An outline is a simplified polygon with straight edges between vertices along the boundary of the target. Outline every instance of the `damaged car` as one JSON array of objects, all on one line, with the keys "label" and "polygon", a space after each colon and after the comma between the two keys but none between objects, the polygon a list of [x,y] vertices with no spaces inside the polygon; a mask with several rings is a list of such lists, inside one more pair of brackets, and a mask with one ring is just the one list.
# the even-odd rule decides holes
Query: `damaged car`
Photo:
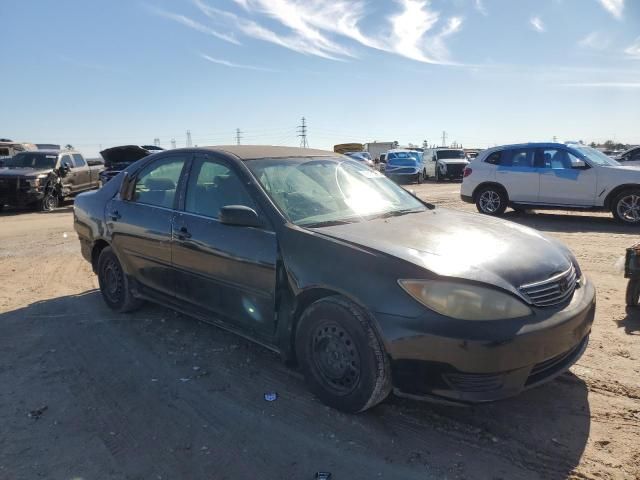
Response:
[{"label": "damaged car", "polygon": [[438,207],[420,200],[373,169],[332,152],[287,147],[223,146],[170,150],[144,159],[130,166],[100,190],[78,196],[74,206],[74,224],[84,257],[97,275],[104,303],[115,312],[131,312],[147,301],[158,303],[240,334],[279,353],[288,364],[299,366],[311,391],[326,404],[349,413],[367,410],[385,399],[393,389],[397,394],[460,404],[498,400],[551,380],[575,363],[586,348],[595,312],[595,288],[566,246],[534,230],[506,221]]},{"label": "damaged car", "polygon": [[0,169],[0,211],[5,205],[21,207],[34,207],[44,211],[51,211],[58,207],[59,203],[67,197],[71,197],[86,191],[98,188],[99,184],[99,173],[103,169],[102,165],[89,165],[81,153],[71,150],[39,150],[21,152],[5,162],[5,166]]},{"label": "damaged car", "polygon": [[100,180],[102,185],[106,184],[110,179],[114,177],[123,170],[135,162],[152,154],[165,150],[159,146],[149,145],[140,146],[136,145],[123,145],[109,148],[101,151],[100,154],[104,161],[104,169],[100,175]]}]

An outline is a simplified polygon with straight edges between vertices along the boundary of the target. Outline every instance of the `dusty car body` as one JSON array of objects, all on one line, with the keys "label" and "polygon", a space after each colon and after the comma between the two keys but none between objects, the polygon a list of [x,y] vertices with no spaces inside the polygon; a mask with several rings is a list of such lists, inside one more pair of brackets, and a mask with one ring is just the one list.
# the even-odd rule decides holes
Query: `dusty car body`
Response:
[{"label": "dusty car body", "polygon": [[61,200],[98,187],[98,177],[103,165],[90,166],[79,152],[68,150],[38,150],[18,153],[13,158],[6,161],[5,167],[0,168],[0,210],[4,205],[17,206],[35,206],[44,211],[49,211],[57,207]]},{"label": "dusty car body", "polygon": [[[157,302],[241,334],[280,353],[284,360],[299,364],[312,391],[327,404],[348,411],[362,411],[385,399],[392,388],[399,394],[456,402],[485,402],[514,395],[565,372],[585,350],[595,310],[595,289],[567,248],[535,231],[509,222],[438,208],[419,200],[377,172],[331,152],[283,147],[226,146],[166,151],[135,163],[98,191],[78,196],[74,208],[74,223],[83,255],[98,275],[105,302],[117,312],[137,308],[141,299]],[[311,200],[324,183],[320,178],[338,182],[340,208],[361,213],[352,217],[336,218],[324,203]],[[214,198],[220,208],[216,217],[202,212]],[[361,202],[368,195],[393,200],[393,209],[380,201]],[[209,163],[207,181],[192,187]],[[218,181],[214,174],[221,165],[227,173]]]}]

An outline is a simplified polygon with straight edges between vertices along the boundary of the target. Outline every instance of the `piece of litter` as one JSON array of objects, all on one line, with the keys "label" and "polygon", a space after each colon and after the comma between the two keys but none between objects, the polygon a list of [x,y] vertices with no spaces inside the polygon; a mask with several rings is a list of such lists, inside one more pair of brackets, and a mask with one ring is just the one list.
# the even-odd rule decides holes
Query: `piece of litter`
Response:
[{"label": "piece of litter", "polygon": [[333,475],[329,472],[317,472],[315,475],[315,479],[318,480],[330,480],[332,476]]},{"label": "piece of litter", "polygon": [[186,382],[190,381],[190,378],[180,378],[179,380],[182,382]]},{"label": "piece of litter", "polygon": [[29,412],[27,416],[36,420],[40,418],[43,413],[48,409],[48,405],[43,405],[43,406],[37,409],[35,409]]},{"label": "piece of litter", "polygon": [[197,371],[201,370],[200,369],[200,367],[198,366],[194,366],[193,365],[192,370]]},{"label": "piece of litter", "polygon": [[68,236],[66,232],[63,233],[63,238],[65,238],[65,240]]},{"label": "piece of litter", "polygon": [[272,402],[276,400],[278,396],[276,392],[266,392],[264,395],[264,399],[267,401]]}]

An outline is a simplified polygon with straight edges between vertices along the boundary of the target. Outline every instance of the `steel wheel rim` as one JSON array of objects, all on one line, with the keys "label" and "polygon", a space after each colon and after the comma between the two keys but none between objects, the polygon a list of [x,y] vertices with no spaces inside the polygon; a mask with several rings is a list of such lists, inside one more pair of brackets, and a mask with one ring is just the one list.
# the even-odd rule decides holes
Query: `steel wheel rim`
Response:
[{"label": "steel wheel rim", "polygon": [[480,199],[480,206],[483,211],[487,213],[495,213],[500,207],[501,202],[499,194],[496,192],[491,190],[487,190],[481,194]]},{"label": "steel wheel rim", "polygon": [[104,264],[102,274],[104,287],[103,291],[108,300],[113,303],[118,303],[120,300],[123,287],[121,270],[119,266],[114,260],[110,259]]},{"label": "steel wheel rim", "polygon": [[47,210],[51,210],[55,209],[56,205],[55,197],[53,195],[49,194],[46,198],[45,201],[45,206]]},{"label": "steel wheel rim", "polygon": [[312,357],[315,368],[321,378],[335,393],[343,395],[349,394],[357,387],[360,377],[361,364],[359,353],[352,338],[345,329],[335,322],[323,322],[313,331],[312,344]]},{"label": "steel wheel rim", "polygon": [[626,222],[631,223],[638,223],[640,220],[640,196],[633,194],[621,198],[616,207],[618,216]]}]

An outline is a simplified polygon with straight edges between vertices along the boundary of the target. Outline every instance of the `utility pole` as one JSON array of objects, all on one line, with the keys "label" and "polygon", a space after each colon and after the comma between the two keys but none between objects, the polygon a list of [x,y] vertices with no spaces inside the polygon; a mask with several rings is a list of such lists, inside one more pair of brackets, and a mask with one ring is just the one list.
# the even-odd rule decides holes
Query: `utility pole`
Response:
[{"label": "utility pole", "polygon": [[553,138],[553,142],[556,143],[557,143],[557,136],[554,135]]},{"label": "utility pole", "polygon": [[192,143],[191,134],[190,130],[187,130],[186,133],[186,147],[188,148],[192,147]]},{"label": "utility pole", "polygon": [[446,140],[447,136],[446,131],[443,131],[442,134],[442,147],[446,147]]},{"label": "utility pole", "polygon": [[238,127],[236,130],[236,141],[237,145],[240,145],[241,143],[241,133],[242,133],[240,129]]},{"label": "utility pole", "polygon": [[306,121],[305,117],[302,117],[301,125],[299,127],[298,125],[298,130],[299,134],[297,136],[301,137],[300,143],[300,147],[304,148],[308,148],[307,133],[307,128]]},{"label": "utility pole", "polygon": [[176,148],[176,142],[175,138],[172,138],[171,141],[171,148],[174,149]]},{"label": "utility pole", "polygon": [[154,138],[154,146],[159,147],[160,147],[160,139],[158,138]]}]

